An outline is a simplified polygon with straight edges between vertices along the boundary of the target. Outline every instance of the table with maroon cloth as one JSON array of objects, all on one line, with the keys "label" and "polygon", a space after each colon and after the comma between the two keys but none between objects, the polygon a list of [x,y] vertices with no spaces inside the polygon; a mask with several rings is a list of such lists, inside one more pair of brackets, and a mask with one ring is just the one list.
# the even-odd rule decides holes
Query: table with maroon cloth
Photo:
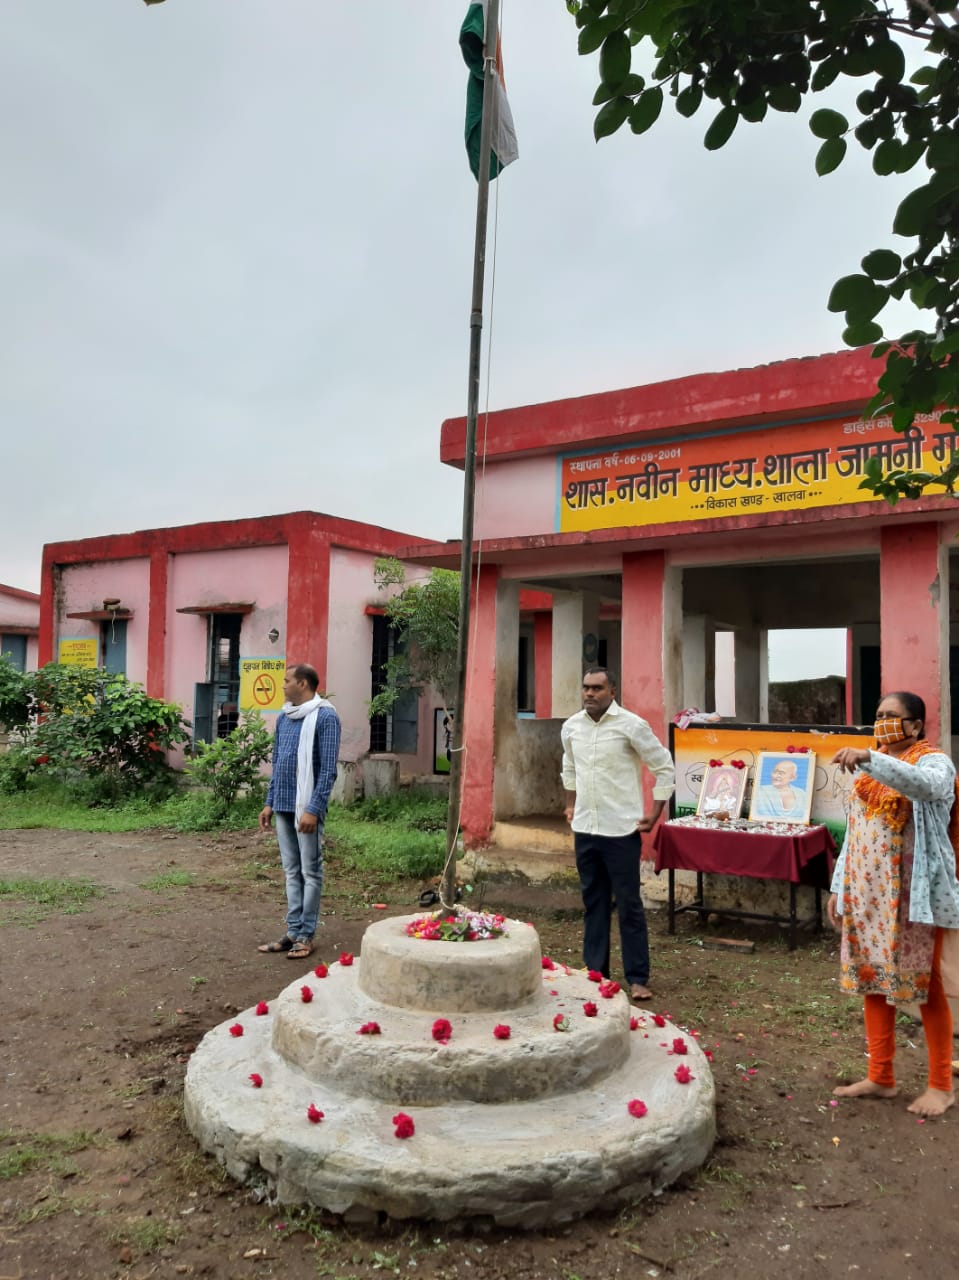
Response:
[{"label": "table with maroon cloth", "polygon": [[[701,917],[715,911],[726,916],[789,924],[789,948],[795,949],[799,926],[812,925],[818,929],[821,924],[821,892],[830,884],[835,845],[828,828],[820,825],[779,834],[690,825],[676,821],[660,824],[654,836],[655,870],[668,870],[669,933],[675,933],[675,917],[682,911],[697,911]],[[788,916],[711,906],[704,901],[704,874],[719,874],[786,881],[790,889],[790,910]],[[675,870],[695,871],[697,875],[697,897],[692,903],[676,907],[674,875]],[[801,920],[797,913],[797,885],[809,885],[815,889],[815,915]]]}]

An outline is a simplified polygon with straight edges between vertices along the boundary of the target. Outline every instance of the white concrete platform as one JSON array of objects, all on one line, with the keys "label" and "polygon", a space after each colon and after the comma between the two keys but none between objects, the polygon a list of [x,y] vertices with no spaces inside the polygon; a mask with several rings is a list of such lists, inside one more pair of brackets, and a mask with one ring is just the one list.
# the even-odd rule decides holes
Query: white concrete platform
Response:
[{"label": "white concrete platform", "polygon": [[[668,1184],[705,1161],[715,1137],[714,1086],[708,1063],[693,1038],[668,1022],[660,1029],[647,1009],[630,1009],[624,993],[604,1000],[582,971],[541,970],[536,932],[527,924],[509,921],[510,938],[478,943],[436,943],[404,938],[404,917],[378,922],[365,935],[362,955],[348,968],[334,963],[323,980],[307,970],[274,999],[266,1016],[247,1010],[236,1019],[244,1033],[235,1037],[226,1022],[206,1035],[190,1061],[185,1087],[186,1122],[197,1138],[240,1181],[262,1184],[281,1203],[311,1203],[354,1220],[377,1216],[462,1221],[480,1217],[506,1226],[537,1227],[569,1220],[596,1208],[616,1209]],[[414,1000],[416,990],[435,992],[444,952],[450,956],[450,999],[455,1001],[457,981],[467,982],[480,1008],[407,1007],[378,1000],[365,989],[363,970],[383,972],[390,954],[406,972],[404,1000]],[[502,986],[502,957],[514,949],[518,973],[527,975],[531,940],[540,966],[533,994],[521,989],[503,1009],[485,1008],[486,993]],[[412,1116],[416,1132],[408,1139],[395,1138],[392,1117],[401,1110]],[[449,1019],[453,1036],[443,1046],[430,1033],[437,1015]],[[637,1120],[626,1109],[631,1099],[643,1100],[648,1113]],[[418,987],[416,956],[427,955],[429,974]],[[557,1013],[569,1017],[571,1030],[559,1033],[552,1025]],[[363,1022],[378,1022],[380,1035],[356,1035]],[[310,1103],[325,1114],[320,1124],[307,1119]],[[510,1026],[510,1039],[494,1038],[497,1023]],[[681,1064],[693,1075],[684,1085],[674,1075]],[[677,1037],[688,1047],[685,1055],[671,1052]],[[595,1018],[583,1014],[587,1000],[598,1006]],[[309,1004],[300,999],[304,984],[315,993]],[[255,1071],[264,1082],[256,1089],[248,1077]]]}]

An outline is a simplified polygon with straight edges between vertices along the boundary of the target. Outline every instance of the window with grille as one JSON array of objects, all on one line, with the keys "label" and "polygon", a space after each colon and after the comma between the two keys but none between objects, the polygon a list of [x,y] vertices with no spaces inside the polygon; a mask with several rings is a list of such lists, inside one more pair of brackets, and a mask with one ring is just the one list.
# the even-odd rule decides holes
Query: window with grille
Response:
[{"label": "window with grille", "polygon": [[[392,752],[403,754],[415,754],[417,749],[418,731],[419,696],[416,688],[402,691],[391,712],[370,717],[370,752]],[[403,652],[397,631],[385,616],[375,615],[372,620],[371,696],[375,696],[385,688],[385,671],[387,660]]]}]

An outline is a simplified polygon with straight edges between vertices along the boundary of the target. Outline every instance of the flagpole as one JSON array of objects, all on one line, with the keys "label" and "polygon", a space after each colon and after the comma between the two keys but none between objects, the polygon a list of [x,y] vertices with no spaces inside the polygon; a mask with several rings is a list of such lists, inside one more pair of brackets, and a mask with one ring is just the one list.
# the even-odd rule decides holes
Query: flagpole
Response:
[{"label": "flagpole", "polygon": [[481,361],[483,312],[492,130],[495,95],[488,91],[491,79],[496,75],[496,56],[500,0],[489,0],[484,31],[484,87],[478,170],[470,334],[462,523],[457,660],[457,681],[453,718],[446,842],[447,852],[441,885],[441,903],[449,909],[454,905],[456,889],[456,858],[462,794],[463,752],[471,594],[473,571],[473,538],[476,442]]}]

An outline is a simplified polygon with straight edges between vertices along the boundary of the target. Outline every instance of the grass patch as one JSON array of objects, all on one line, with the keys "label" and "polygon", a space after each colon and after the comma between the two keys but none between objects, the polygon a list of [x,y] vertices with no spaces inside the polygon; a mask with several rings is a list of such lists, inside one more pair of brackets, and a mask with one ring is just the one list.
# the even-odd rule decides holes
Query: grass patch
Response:
[{"label": "grass patch", "polygon": [[208,792],[189,787],[164,801],[139,797],[113,807],[94,806],[64,786],[49,784],[30,788],[11,794],[0,794],[0,829],[50,829],[116,833],[163,828],[186,832],[217,829],[242,830],[254,827],[263,803],[260,794],[240,798],[224,818],[217,820],[212,815],[212,797]]},{"label": "grass patch", "polygon": [[136,1249],[141,1253],[153,1253],[179,1240],[180,1230],[178,1225],[155,1218],[144,1218],[129,1219],[123,1226],[113,1229],[107,1237],[112,1244],[126,1245]]},{"label": "grass patch", "polygon": [[44,1171],[62,1176],[78,1172],[77,1165],[65,1157],[95,1145],[96,1138],[86,1130],[64,1135],[50,1134],[19,1134],[13,1130],[1,1130],[0,1135],[0,1181],[22,1176],[29,1172]]},{"label": "grass patch", "polygon": [[18,878],[9,880],[0,878],[0,902],[8,900],[26,904],[29,910],[14,917],[21,922],[30,923],[42,920],[55,913],[76,914],[83,910],[90,900],[102,896],[103,890],[90,880]]},{"label": "grass patch", "polygon": [[140,883],[140,887],[153,892],[160,892],[175,888],[181,888],[193,886],[196,882],[192,872],[177,870],[158,874],[146,881]]},{"label": "grass patch", "polygon": [[364,801],[350,807],[331,806],[326,819],[325,833],[346,868],[384,878],[424,878],[441,872],[445,856],[445,832],[447,804],[445,798],[427,792],[406,791]]}]

